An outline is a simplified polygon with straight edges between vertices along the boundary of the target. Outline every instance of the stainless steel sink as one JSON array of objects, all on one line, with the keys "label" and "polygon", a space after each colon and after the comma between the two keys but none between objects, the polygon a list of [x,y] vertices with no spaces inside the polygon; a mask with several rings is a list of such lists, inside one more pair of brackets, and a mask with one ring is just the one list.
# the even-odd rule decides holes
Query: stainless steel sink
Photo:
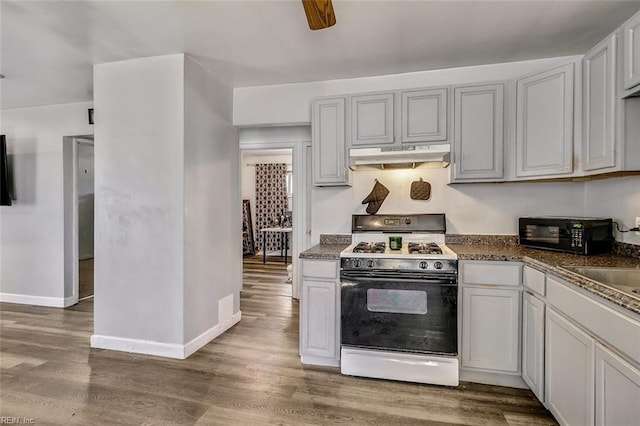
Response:
[{"label": "stainless steel sink", "polygon": [[628,294],[636,298],[640,298],[640,269],[636,268],[599,267],[570,266],[565,266],[563,268]]}]

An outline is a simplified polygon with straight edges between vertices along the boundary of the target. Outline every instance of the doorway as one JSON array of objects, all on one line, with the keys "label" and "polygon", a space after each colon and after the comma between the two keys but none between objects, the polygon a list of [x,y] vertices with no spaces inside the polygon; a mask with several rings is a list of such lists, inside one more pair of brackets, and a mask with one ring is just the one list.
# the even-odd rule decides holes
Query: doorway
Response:
[{"label": "doorway", "polygon": [[93,135],[80,135],[78,136],[65,136],[63,140],[64,228],[64,307],[72,306],[82,299],[91,299],[94,294],[93,278],[94,236],[94,139]]},{"label": "doorway", "polygon": [[259,279],[270,272],[283,279],[284,283],[276,282],[272,284],[283,285],[283,292],[289,296],[293,295],[292,237],[293,233],[293,197],[293,153],[291,148],[282,148],[278,149],[257,149],[241,150],[241,196],[243,204],[243,244],[244,270],[245,278],[249,275]]},{"label": "doorway", "polygon": [[[299,272],[300,264],[297,254],[308,248],[310,236],[309,227],[309,182],[307,174],[310,148],[309,142],[272,142],[240,143],[241,200],[249,200],[254,246],[254,251],[245,254],[245,268],[257,268],[253,272],[258,279],[263,270],[282,271],[287,275],[282,275],[288,285],[287,292],[295,299],[299,299]],[[276,179],[286,188],[286,201],[280,201],[275,210],[267,210],[266,215],[259,210],[256,183],[257,165],[280,164],[270,169],[278,169],[281,177]],[[276,196],[283,200],[282,192]],[[246,256],[255,256],[251,260]],[[264,170],[266,166],[260,166]],[[263,184],[269,185],[269,181]]]}]

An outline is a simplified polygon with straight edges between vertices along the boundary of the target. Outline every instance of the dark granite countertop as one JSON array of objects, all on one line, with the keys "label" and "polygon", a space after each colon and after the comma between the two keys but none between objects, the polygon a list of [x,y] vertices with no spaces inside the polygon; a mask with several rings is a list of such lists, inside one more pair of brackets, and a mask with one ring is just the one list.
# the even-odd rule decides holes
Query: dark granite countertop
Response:
[{"label": "dark granite countertop", "polygon": [[640,259],[611,254],[585,256],[526,248],[518,245],[506,244],[446,244],[457,254],[459,260],[477,260],[522,262],[541,271],[550,273],[632,312],[640,315],[640,300],[627,295],[617,290],[562,268],[562,266],[622,267],[640,269]]},{"label": "dark granite countertop", "polygon": [[348,244],[318,244],[301,253],[300,253],[299,257],[303,259],[330,260],[340,260],[340,252],[350,245]]}]

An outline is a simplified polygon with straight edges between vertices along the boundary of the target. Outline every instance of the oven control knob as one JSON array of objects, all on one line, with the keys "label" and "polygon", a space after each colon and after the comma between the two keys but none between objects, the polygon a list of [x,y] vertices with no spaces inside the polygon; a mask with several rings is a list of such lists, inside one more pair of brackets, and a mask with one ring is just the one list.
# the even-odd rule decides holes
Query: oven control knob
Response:
[{"label": "oven control knob", "polygon": [[405,218],[405,224],[407,225],[411,224],[411,218]]},{"label": "oven control knob", "polygon": [[359,260],[354,260],[353,265],[355,268],[359,268],[361,265],[361,261]]},{"label": "oven control knob", "polygon": [[426,261],[422,261],[419,263],[419,267],[422,269],[426,269],[428,267],[428,263]]},{"label": "oven control knob", "polygon": [[372,260],[368,260],[366,263],[367,267],[371,267],[370,268],[374,266],[374,261]]},{"label": "oven control knob", "polygon": [[442,269],[443,267],[443,266],[442,262],[438,262],[440,261],[434,263],[435,270],[436,269]]}]

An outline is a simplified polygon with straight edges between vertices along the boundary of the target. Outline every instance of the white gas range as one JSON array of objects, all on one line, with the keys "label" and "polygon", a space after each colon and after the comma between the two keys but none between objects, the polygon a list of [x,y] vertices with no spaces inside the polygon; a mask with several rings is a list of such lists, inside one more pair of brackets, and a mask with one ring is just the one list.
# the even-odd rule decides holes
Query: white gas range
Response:
[{"label": "white gas range", "polygon": [[341,252],[341,327],[342,335],[341,370],[343,374],[455,386],[458,386],[457,301],[457,255],[444,244],[445,214],[419,214],[415,215],[353,215],[352,224],[354,243]]}]

